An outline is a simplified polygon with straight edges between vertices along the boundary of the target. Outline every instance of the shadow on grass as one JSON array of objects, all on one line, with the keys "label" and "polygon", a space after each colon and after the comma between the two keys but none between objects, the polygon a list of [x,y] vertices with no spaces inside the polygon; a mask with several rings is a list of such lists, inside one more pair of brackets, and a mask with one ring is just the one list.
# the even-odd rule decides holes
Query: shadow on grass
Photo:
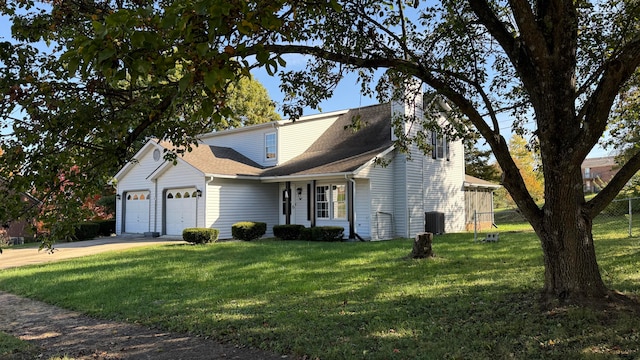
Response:
[{"label": "shadow on grass", "polygon": [[[174,246],[132,250],[0,273],[0,288],[100,317],[134,322],[174,331],[185,332],[289,354],[327,359],[529,358],[638,357],[640,320],[576,308],[547,312],[537,308],[537,290],[542,287],[542,260],[538,243],[534,234],[506,234],[497,244],[474,243],[467,233],[437,236],[433,246],[436,257],[428,260],[406,260],[412,244],[410,239],[371,243],[245,242],[220,243],[207,246]],[[638,251],[612,243],[602,245],[603,268],[616,276],[609,278],[610,284],[638,293],[639,285],[631,280],[638,263]]]}]

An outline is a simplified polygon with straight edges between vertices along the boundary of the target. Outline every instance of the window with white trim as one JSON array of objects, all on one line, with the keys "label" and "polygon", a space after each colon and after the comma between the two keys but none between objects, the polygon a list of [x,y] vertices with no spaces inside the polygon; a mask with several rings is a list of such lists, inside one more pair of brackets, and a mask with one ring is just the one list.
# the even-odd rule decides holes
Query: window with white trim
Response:
[{"label": "window with white trim", "polygon": [[445,135],[435,131],[431,133],[432,157],[434,159],[443,159],[450,160],[450,156],[449,145],[446,135]]},{"label": "window with white trim", "polygon": [[316,217],[319,219],[326,219],[330,218],[329,213],[329,186],[325,185],[320,186],[316,186]]},{"label": "window with white trim", "polygon": [[332,185],[332,214],[334,219],[346,219],[346,185]]},{"label": "window with white trim", "polygon": [[322,185],[316,186],[316,218],[321,219],[346,219],[347,215],[346,188],[346,184],[333,185]]},{"label": "window with white trim", "polygon": [[267,133],[269,134],[265,134],[265,159],[268,160],[275,160],[277,155],[277,144],[276,133]]}]

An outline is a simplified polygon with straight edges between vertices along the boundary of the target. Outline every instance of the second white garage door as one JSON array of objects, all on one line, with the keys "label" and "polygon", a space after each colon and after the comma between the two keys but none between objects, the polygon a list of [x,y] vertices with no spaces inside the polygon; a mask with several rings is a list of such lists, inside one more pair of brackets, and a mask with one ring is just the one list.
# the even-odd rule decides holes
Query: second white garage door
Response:
[{"label": "second white garage door", "polygon": [[167,235],[182,235],[183,229],[197,226],[196,225],[196,220],[197,194],[195,188],[184,188],[180,189],[176,189],[168,190],[165,195],[166,207],[166,226],[165,230]]}]

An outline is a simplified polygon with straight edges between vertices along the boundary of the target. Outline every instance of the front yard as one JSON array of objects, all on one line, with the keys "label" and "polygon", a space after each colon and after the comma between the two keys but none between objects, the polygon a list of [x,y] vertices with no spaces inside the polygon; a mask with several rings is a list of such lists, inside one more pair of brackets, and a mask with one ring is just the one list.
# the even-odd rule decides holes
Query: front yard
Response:
[{"label": "front yard", "polygon": [[[606,312],[569,307],[546,310],[538,308],[537,292],[542,286],[542,255],[534,233],[502,233],[498,243],[473,243],[473,234],[452,234],[435,236],[434,243],[435,258],[424,261],[405,259],[411,248],[411,240],[397,240],[372,243],[322,243],[291,241],[224,242],[206,246],[179,245],[159,246],[93,256],[46,265],[0,271],[0,289],[100,317],[138,323],[173,331],[184,332],[301,357],[327,359],[558,358],[640,358],[640,319],[623,308]],[[640,296],[640,241],[621,232],[620,236],[597,241],[599,261],[605,281],[610,287],[631,295]]]}]

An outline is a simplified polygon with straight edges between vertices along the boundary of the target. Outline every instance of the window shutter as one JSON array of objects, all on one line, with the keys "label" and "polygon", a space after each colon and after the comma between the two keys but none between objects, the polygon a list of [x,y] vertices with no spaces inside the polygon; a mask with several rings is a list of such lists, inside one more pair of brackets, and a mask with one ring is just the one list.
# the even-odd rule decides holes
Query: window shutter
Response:
[{"label": "window shutter", "polygon": [[432,131],[431,134],[432,156],[432,159],[436,159],[437,157],[437,133],[434,131]]},{"label": "window shutter", "polygon": [[444,147],[445,151],[446,160],[449,161],[450,161],[450,145],[448,141],[446,136],[443,136]]}]

